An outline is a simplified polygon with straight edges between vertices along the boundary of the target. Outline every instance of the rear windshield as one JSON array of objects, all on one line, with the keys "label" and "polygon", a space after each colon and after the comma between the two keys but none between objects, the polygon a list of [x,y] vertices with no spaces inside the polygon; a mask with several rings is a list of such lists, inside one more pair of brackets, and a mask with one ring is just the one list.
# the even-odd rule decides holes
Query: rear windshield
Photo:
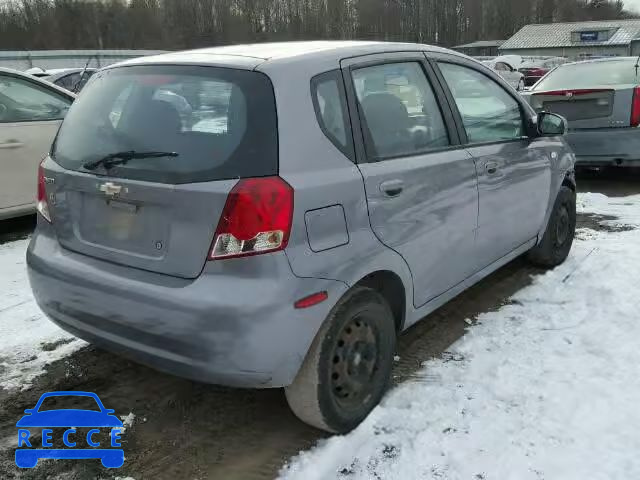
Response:
[{"label": "rear windshield", "polygon": [[107,171],[101,165],[92,172],[122,178],[174,184],[248,177],[277,175],[277,123],[275,102],[272,85],[266,76],[258,72],[212,67],[176,66],[157,66],[115,67],[95,74],[71,108],[62,125],[52,151],[53,159],[64,168],[83,171],[86,164],[118,152],[176,152],[172,156],[131,160],[124,165],[115,166]]},{"label": "rear windshield", "polygon": [[623,61],[590,62],[559,66],[545,77],[535,86],[534,90],[538,91],[542,90],[571,89],[591,88],[598,86],[609,86],[635,84],[640,83],[640,68],[636,76],[635,61],[627,60]]}]

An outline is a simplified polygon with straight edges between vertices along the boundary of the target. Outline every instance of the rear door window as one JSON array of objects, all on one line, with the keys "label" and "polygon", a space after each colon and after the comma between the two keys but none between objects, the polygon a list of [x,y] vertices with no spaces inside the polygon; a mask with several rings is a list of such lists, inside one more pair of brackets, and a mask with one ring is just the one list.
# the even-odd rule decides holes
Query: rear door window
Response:
[{"label": "rear door window", "polygon": [[318,122],[323,132],[332,142],[339,149],[349,158],[353,160],[353,152],[346,103],[343,81],[339,71],[332,71],[315,77],[312,81],[312,96]]},{"label": "rear door window", "polygon": [[352,73],[353,82],[358,99],[367,153],[370,160],[376,161],[397,157],[416,155],[450,146],[450,141],[443,117],[433,90],[419,62],[407,62],[378,65],[356,69]]},{"label": "rear door window", "polygon": [[116,152],[175,152],[177,156],[133,160],[105,171],[100,167],[92,172],[116,177],[173,184],[276,175],[278,169],[276,108],[272,85],[268,77],[258,72],[212,67],[178,66],[136,66],[110,69],[97,73],[73,106],[63,124],[53,150],[54,160],[67,169],[84,170],[84,165]]}]

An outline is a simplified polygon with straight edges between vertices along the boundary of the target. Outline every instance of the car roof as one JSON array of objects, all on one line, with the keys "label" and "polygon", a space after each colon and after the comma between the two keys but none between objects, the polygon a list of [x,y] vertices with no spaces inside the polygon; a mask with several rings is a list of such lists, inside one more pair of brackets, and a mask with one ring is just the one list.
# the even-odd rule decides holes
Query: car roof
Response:
[{"label": "car roof", "polygon": [[25,73],[17,70],[0,67],[0,75],[4,74],[10,76],[21,78],[32,83],[40,84],[44,87],[49,89],[54,90],[73,99],[77,98],[75,94],[63,88],[49,82],[40,77],[37,77],[31,74]]},{"label": "car roof", "polygon": [[464,55],[443,48],[420,44],[408,43],[361,41],[304,41],[300,42],[284,42],[223,46],[149,56],[128,60],[108,67],[106,69],[123,66],[158,64],[189,64],[221,66],[253,70],[266,65],[272,66],[287,64],[295,64],[308,66],[334,64],[336,69],[341,59],[371,54],[400,51],[422,51],[445,52],[460,56]]},{"label": "car roof", "polygon": [[640,57],[607,57],[603,58],[599,58],[565,63],[558,67],[564,67],[573,65],[600,63],[628,62],[635,61],[633,62],[640,60]]}]

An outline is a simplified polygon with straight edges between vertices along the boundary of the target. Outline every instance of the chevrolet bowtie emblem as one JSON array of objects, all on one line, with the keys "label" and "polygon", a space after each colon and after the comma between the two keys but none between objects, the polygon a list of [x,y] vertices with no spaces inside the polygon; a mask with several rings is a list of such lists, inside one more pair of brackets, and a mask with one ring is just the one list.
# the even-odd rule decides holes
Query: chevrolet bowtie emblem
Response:
[{"label": "chevrolet bowtie emblem", "polygon": [[[118,195],[123,191],[123,187],[121,185],[117,185],[111,182],[107,182],[99,186],[99,190],[105,194],[105,195],[113,197]],[[128,190],[124,189],[125,193]]]}]

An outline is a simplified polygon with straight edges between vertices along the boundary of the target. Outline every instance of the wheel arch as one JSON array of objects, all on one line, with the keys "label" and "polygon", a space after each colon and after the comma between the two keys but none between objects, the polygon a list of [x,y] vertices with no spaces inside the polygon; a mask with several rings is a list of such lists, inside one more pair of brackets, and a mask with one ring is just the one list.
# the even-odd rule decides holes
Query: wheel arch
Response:
[{"label": "wheel arch", "polygon": [[577,191],[577,184],[575,176],[575,171],[573,170],[569,170],[571,171],[566,172],[561,184],[561,186],[565,186],[569,188],[575,192]]},{"label": "wheel arch", "polygon": [[407,290],[400,276],[390,270],[379,270],[366,275],[354,284],[352,288],[359,287],[365,287],[370,288],[383,296],[388,303],[394,316],[395,327],[397,332],[401,332],[404,327],[407,310]]}]

